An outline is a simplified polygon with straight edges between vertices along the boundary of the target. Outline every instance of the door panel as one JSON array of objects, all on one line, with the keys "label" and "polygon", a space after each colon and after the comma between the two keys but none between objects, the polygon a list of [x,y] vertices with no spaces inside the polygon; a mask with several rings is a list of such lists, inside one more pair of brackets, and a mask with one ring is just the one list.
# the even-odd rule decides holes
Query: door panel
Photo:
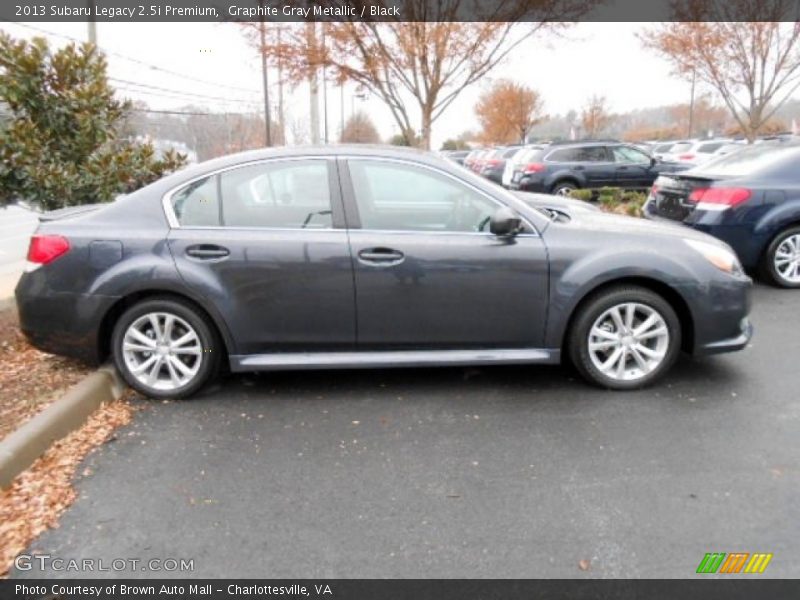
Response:
[{"label": "door panel", "polygon": [[342,170],[346,210],[348,216],[351,252],[353,257],[356,295],[358,343],[360,349],[425,348],[539,347],[543,341],[547,300],[548,272],[546,250],[540,237],[530,228],[515,237],[498,237],[487,232],[489,218],[503,204],[452,176],[432,168],[396,161],[369,159],[350,159]]},{"label": "door panel", "polygon": [[[271,161],[229,170],[211,177],[217,184],[199,183],[187,194],[180,190],[172,198],[177,220],[186,218],[189,223],[203,222],[205,226],[184,226],[171,229],[168,242],[178,270],[187,285],[213,303],[226,322],[237,347],[231,351],[236,354],[246,354],[327,349],[352,349],[355,342],[355,320],[353,270],[346,230],[333,228],[332,224],[343,221],[341,202],[334,164],[321,160]],[[218,210],[218,221],[214,220],[214,210]]]},{"label": "door panel", "polygon": [[371,261],[359,258],[355,263],[355,278],[358,313],[358,342],[360,347],[372,349],[402,348],[511,347],[540,347],[543,341],[547,298],[547,264],[546,253],[541,237],[524,234],[508,241],[488,234],[410,232],[406,233],[351,230],[350,241],[353,255],[357,257],[366,250],[381,248],[403,255],[401,260]]}]

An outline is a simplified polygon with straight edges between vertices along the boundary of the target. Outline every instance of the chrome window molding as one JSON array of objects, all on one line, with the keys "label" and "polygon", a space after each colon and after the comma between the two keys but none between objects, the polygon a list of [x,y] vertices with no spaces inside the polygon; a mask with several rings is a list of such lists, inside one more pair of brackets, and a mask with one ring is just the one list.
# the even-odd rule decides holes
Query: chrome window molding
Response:
[{"label": "chrome window molding", "polygon": [[[438,168],[411,160],[389,157],[377,157],[342,154],[335,155],[311,155],[287,157],[273,157],[253,160],[211,171],[187,180],[169,189],[162,198],[162,207],[170,229],[199,230],[228,230],[269,232],[274,231],[330,232],[339,231],[404,234],[472,235],[494,237],[490,232],[407,230],[389,230],[354,228],[347,229],[331,227],[325,228],[296,228],[221,226],[184,226],[179,223],[172,204],[172,197],[185,187],[197,181],[215,176],[236,169],[274,162],[287,162],[320,160],[328,162],[328,169],[337,159],[387,162],[398,163],[428,170],[446,177],[474,191],[499,207],[508,206],[470,182]],[[523,222],[532,231],[518,234],[523,237],[540,237],[538,230],[526,216],[518,213]]]}]

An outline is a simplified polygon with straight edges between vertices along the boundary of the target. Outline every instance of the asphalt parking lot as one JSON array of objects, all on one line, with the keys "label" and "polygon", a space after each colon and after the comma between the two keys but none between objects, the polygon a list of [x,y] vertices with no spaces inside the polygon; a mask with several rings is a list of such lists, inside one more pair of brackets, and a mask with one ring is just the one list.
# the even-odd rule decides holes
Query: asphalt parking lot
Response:
[{"label": "asphalt parking lot", "polygon": [[[76,483],[80,498],[61,520],[61,527],[43,534],[30,549],[63,558],[194,558],[194,577],[691,577],[706,552],[767,552],[775,554],[763,577],[797,577],[800,527],[798,458],[800,454],[800,344],[799,293],[757,286],[753,316],[756,332],[752,346],[741,353],[700,360],[683,359],[664,383],[636,393],[613,393],[589,388],[566,369],[531,367],[290,373],[232,377],[192,401],[166,403],[146,402],[131,424],[86,461],[92,473]],[[36,576],[32,570],[12,576]]]}]

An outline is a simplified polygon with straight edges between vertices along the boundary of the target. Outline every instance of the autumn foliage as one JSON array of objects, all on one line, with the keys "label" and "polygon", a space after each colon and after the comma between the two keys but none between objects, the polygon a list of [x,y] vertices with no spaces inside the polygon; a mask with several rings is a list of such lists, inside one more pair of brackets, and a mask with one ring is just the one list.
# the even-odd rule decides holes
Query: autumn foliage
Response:
[{"label": "autumn foliage", "polygon": [[676,74],[687,79],[696,78],[716,91],[745,136],[752,141],[762,130],[781,105],[800,85],[800,22],[785,22],[795,4],[792,0],[704,0],[676,0],[673,5],[677,21],[660,24],[641,35],[642,43],[670,62]]},{"label": "autumn foliage", "polygon": [[543,102],[538,92],[524,85],[507,80],[499,80],[491,88],[482,94],[476,106],[475,111],[482,129],[480,136],[482,141],[489,144],[499,144],[524,142],[531,127],[543,121],[545,117],[542,115]]}]

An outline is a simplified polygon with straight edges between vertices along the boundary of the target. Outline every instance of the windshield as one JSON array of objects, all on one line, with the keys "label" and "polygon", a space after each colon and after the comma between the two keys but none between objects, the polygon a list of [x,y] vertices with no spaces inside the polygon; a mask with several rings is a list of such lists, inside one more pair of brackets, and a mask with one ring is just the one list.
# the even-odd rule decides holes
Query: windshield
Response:
[{"label": "windshield", "polygon": [[744,177],[764,172],[781,166],[786,161],[800,158],[800,152],[797,146],[772,147],[768,146],[744,146],[740,151],[725,155],[692,170],[693,174],[704,176],[721,176]]}]

